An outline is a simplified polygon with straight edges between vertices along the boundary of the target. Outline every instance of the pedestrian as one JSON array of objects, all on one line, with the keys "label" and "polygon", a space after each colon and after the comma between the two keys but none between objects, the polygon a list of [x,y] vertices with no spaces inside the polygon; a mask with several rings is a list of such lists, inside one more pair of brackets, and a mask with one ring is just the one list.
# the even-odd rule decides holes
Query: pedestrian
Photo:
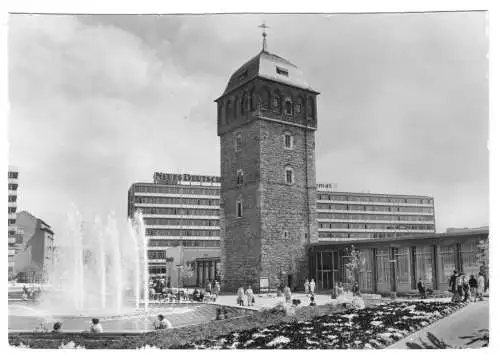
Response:
[{"label": "pedestrian", "polygon": [[449,292],[453,293],[452,294],[452,302],[456,301],[458,297],[457,290],[457,274],[458,274],[457,270],[454,270],[452,275],[450,276],[449,285]]},{"label": "pedestrian", "polygon": [[479,298],[480,301],[483,301],[483,295],[485,288],[485,279],[482,273],[480,272],[478,276],[477,283],[477,294]]},{"label": "pedestrian", "polygon": [[463,273],[459,273],[456,279],[456,285],[458,297],[457,300],[458,302],[462,302],[464,297],[464,286],[463,288],[464,282],[464,275]]},{"label": "pedestrian", "polygon": [[253,291],[251,287],[251,285],[250,284],[245,292],[246,297],[247,295],[247,300],[248,306],[249,306],[253,305],[254,299]]},{"label": "pedestrian", "polygon": [[244,306],[244,296],[245,292],[243,287],[240,287],[237,291],[237,304],[240,306]]},{"label": "pedestrian", "polygon": [[53,333],[59,333],[61,332],[62,324],[61,322],[55,322],[53,326],[52,334]]},{"label": "pedestrian", "polygon": [[477,300],[477,291],[478,285],[477,280],[474,276],[473,274],[472,274],[469,279],[469,286],[471,294],[471,301],[473,297],[473,301],[476,302]]},{"label": "pedestrian", "polygon": [[291,301],[292,296],[290,287],[286,286],[284,289],[285,303],[290,303]]},{"label": "pedestrian", "polygon": [[93,334],[103,333],[103,329],[102,326],[97,318],[93,318],[91,324],[90,329],[90,333]]},{"label": "pedestrian", "polygon": [[165,319],[164,315],[160,314],[159,314],[157,319],[155,322],[154,327],[156,330],[163,329],[172,328],[172,324],[166,319]]},{"label": "pedestrian", "polygon": [[207,286],[206,289],[207,293],[211,295],[212,293],[212,284],[210,280],[207,282]]},{"label": "pedestrian", "polygon": [[310,284],[308,279],[306,279],[304,285],[304,290],[306,295],[308,295],[310,292]]},{"label": "pedestrian", "polygon": [[316,306],[315,299],[314,295],[311,295],[310,300],[310,306]]},{"label": "pedestrian", "polygon": [[463,277],[463,288],[464,298],[464,302],[469,302],[471,297],[469,282],[469,277],[464,274]]},{"label": "pedestrian", "polygon": [[420,278],[418,283],[417,286],[419,293],[420,294],[422,299],[425,299],[426,297],[426,292],[424,284],[421,278]]},{"label": "pedestrian", "polygon": [[217,298],[219,296],[220,292],[220,283],[217,281],[215,281],[214,289],[215,297]]},{"label": "pedestrian", "polygon": [[357,281],[355,281],[353,285],[352,292],[353,290],[353,296],[357,296],[359,293],[359,285]]},{"label": "pedestrian", "polygon": [[315,289],[316,284],[315,283],[314,279],[311,279],[310,284],[310,292],[313,296],[314,295]]}]

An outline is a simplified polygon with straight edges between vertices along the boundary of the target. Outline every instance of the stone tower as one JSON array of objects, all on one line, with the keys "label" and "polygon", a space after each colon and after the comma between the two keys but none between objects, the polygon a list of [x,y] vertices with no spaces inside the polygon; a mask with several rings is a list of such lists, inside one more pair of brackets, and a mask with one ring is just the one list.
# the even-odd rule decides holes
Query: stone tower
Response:
[{"label": "stone tower", "polygon": [[264,32],[264,45],[262,51],[243,65],[232,75],[224,92],[216,101],[217,105],[218,134],[220,138],[221,158],[221,240],[222,288],[226,291],[234,291],[239,287],[251,284],[254,290],[258,290],[260,278],[268,278],[270,288],[275,288],[282,282],[294,288],[303,284],[307,274],[306,246],[317,241],[315,164],[315,132],[317,128],[317,116],[316,97],[319,93],[310,87],[299,69],[289,61],[267,51]]}]

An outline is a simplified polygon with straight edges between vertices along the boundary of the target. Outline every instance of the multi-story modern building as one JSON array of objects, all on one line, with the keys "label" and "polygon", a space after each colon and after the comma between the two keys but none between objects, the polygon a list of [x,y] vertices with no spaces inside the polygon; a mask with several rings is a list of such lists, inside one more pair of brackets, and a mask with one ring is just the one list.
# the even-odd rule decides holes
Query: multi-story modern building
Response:
[{"label": "multi-story modern building", "polygon": [[9,166],[8,171],[8,271],[9,279],[13,278],[14,272],[14,262],[16,251],[16,223],[17,201],[18,180],[19,174],[18,170],[15,167]]},{"label": "multi-story modern building", "polygon": [[353,193],[322,190],[318,190],[317,197],[318,241],[346,241],[397,237],[406,235],[427,234],[435,232],[434,202],[433,197],[384,194]]},{"label": "multi-story modern building", "polygon": [[165,277],[172,287],[183,286],[196,286],[196,280],[213,280],[219,277],[219,262],[206,263],[206,267],[196,267],[195,262],[197,258],[207,258],[220,257],[220,177],[198,176],[186,174],[182,175],[159,173],[154,174],[154,183],[134,183],[128,191],[128,216],[132,217],[135,212],[139,211],[143,214],[146,230],[149,241],[149,271],[151,276],[158,276]]},{"label": "multi-story modern building", "polygon": [[[220,277],[220,177],[155,173],[153,183],[136,183],[131,186],[128,195],[128,214],[130,218],[136,211],[141,211],[144,217],[150,248],[150,274],[170,278],[172,286],[179,284],[179,279],[184,286],[202,286],[208,280],[212,280]],[[435,233],[434,201],[432,197],[339,192],[328,184],[318,184],[316,204],[318,231],[318,243],[336,241],[366,240],[430,234]],[[177,265],[184,265],[179,277]]]},{"label": "multi-story modern building", "polygon": [[14,270],[18,282],[41,282],[46,281],[47,272],[50,268],[54,259],[54,233],[50,226],[44,221],[25,211],[17,213],[17,219],[16,224],[17,230],[16,239],[19,249],[15,255]]}]

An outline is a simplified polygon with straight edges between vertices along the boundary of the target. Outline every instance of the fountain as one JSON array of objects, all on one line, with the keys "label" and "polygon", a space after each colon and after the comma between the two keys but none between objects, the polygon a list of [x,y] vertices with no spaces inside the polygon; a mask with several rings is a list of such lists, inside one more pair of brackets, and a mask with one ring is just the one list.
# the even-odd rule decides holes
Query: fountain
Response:
[{"label": "fountain", "polygon": [[[128,222],[127,232],[120,234],[114,213],[110,213],[104,220],[97,217],[89,224],[84,222],[82,214],[74,207],[68,214],[68,231],[57,238],[53,262],[47,265],[48,282],[37,302],[30,303],[14,301],[9,303],[9,331],[32,331],[41,323],[60,321],[63,323],[63,331],[81,331],[87,329],[90,317],[100,318],[106,331],[147,331],[152,329],[159,310],[164,315],[168,315],[171,323],[179,325],[194,321],[182,315],[187,312],[193,312],[201,306],[175,305],[165,306],[149,303],[148,245],[145,223],[141,214],[137,213]],[[211,319],[210,312],[199,314],[199,322]]]}]

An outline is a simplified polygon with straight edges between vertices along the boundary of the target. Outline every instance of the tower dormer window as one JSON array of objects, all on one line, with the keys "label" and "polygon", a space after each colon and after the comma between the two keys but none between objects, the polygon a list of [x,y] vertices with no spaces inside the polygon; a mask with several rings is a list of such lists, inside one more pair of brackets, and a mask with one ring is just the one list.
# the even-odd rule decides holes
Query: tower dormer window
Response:
[{"label": "tower dormer window", "polygon": [[290,167],[286,167],[285,170],[285,180],[286,184],[290,185],[294,183],[294,173],[292,168]]},{"label": "tower dormer window", "polygon": [[276,70],[277,74],[288,77],[288,70],[285,69],[280,67],[276,67]]}]

